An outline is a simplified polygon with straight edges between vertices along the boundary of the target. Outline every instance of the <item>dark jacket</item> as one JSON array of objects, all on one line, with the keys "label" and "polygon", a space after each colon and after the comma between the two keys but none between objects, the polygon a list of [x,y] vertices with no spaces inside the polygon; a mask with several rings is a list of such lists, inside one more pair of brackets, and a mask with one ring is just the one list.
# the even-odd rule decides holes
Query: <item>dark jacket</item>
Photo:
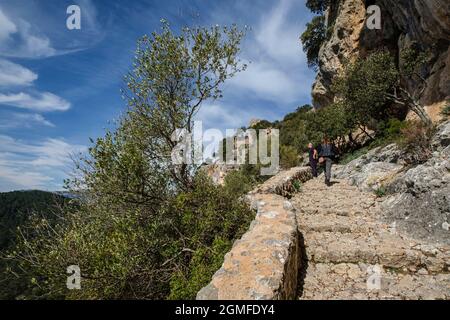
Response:
[{"label": "dark jacket", "polygon": [[319,157],[327,157],[333,159],[336,157],[337,153],[336,148],[333,144],[329,143],[330,144],[323,144],[319,145],[318,150]]},{"label": "dark jacket", "polygon": [[314,148],[309,148],[308,151],[309,155],[309,159],[310,163],[313,162],[317,162],[317,159],[314,158],[314,151],[317,150],[313,147]]}]

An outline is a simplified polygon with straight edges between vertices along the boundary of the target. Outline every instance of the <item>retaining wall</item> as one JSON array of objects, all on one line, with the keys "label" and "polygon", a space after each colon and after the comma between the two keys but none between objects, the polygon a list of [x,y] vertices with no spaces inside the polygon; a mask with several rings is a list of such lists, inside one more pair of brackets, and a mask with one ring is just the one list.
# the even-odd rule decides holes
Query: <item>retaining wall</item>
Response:
[{"label": "retaining wall", "polygon": [[265,182],[247,195],[250,205],[257,210],[256,217],[252,222],[248,231],[238,240],[234,244],[231,250],[225,256],[223,265],[214,275],[211,282],[197,293],[197,300],[251,300],[294,299],[297,295],[297,289],[298,273],[301,266],[301,257],[300,236],[294,208],[287,198],[301,187],[301,183],[312,178],[310,169],[306,167],[296,167],[278,174]]}]

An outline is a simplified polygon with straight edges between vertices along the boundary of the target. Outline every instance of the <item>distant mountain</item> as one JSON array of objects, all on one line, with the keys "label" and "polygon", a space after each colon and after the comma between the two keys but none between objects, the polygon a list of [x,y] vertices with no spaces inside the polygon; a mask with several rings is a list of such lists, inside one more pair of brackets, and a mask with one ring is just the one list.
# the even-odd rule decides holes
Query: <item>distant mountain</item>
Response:
[{"label": "distant mountain", "polygon": [[63,204],[66,198],[65,196],[45,191],[32,190],[30,191],[17,191],[2,193],[0,193],[0,250],[7,248],[10,244],[15,234],[15,230],[24,223],[31,212],[34,212],[45,215],[49,215],[57,206]]},{"label": "distant mountain", "polygon": [[[60,206],[64,205],[69,199],[64,195],[50,192],[35,190],[28,190],[26,191],[17,191],[0,193],[0,252],[5,252],[13,247],[16,237],[17,228],[26,224],[31,213],[36,213],[51,219],[53,213],[58,211]],[[13,299],[22,293],[27,288],[27,284],[24,279],[8,279],[5,276],[6,261],[0,260],[0,299]]]}]

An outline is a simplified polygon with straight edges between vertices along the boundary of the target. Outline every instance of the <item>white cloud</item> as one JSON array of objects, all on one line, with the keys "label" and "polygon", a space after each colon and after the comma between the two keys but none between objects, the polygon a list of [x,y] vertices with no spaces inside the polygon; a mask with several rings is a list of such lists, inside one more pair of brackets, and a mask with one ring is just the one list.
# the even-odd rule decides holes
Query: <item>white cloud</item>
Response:
[{"label": "white cloud", "polygon": [[0,183],[3,179],[4,181],[0,186],[0,192],[4,192],[9,191],[16,189],[41,189],[54,179],[49,176],[33,171],[24,171],[20,168],[16,168],[9,166],[4,166],[0,158]]},{"label": "white cloud", "polygon": [[71,106],[69,102],[58,96],[48,92],[37,92],[33,94],[23,92],[19,92],[21,93],[5,94],[0,93],[0,104],[7,105],[19,108],[33,110],[41,112],[58,111],[64,111],[68,110]]},{"label": "white cloud", "polygon": [[2,117],[0,120],[0,129],[22,128],[20,127],[30,128],[36,126],[43,126],[54,127],[54,124],[49,121],[39,114],[17,113],[11,113],[6,117]]},{"label": "white cloud", "polygon": [[311,84],[314,78],[314,72],[307,68],[306,58],[302,50],[299,38],[306,21],[307,17],[297,14],[303,4],[293,0],[282,0],[274,2],[274,6],[268,9],[256,22],[253,31],[249,33],[243,47],[244,62],[251,61],[246,71],[240,73],[228,82],[233,89],[224,93],[238,98],[242,97],[270,101],[278,105],[294,105],[303,103],[310,99]]},{"label": "white cloud", "polygon": [[35,81],[38,77],[38,75],[26,68],[22,66],[0,58],[0,86],[27,86],[31,85],[33,81]]},{"label": "white cloud", "polygon": [[219,104],[206,104],[201,107],[199,112],[196,117],[197,120],[201,120],[204,124],[204,128],[216,128],[222,130],[227,129],[236,129],[246,125],[248,123],[247,119],[251,116],[242,110],[242,108],[236,108],[232,106],[226,106]]},{"label": "white cloud", "polygon": [[60,139],[46,139],[38,143],[27,143],[6,135],[0,135],[0,191],[5,191],[15,189],[47,188],[50,187],[57,189],[61,187],[62,180],[70,166],[71,162],[70,157],[71,154],[85,151],[86,147],[79,145],[72,145]]},{"label": "white cloud", "polygon": [[48,37],[43,34],[39,34],[36,30],[38,29],[32,27],[30,23],[22,19],[17,19],[17,21],[13,21],[0,9],[0,55],[11,57],[31,58],[48,57],[56,54],[56,50],[52,46]]},{"label": "white cloud", "polygon": [[300,56],[301,58],[302,51],[299,39],[300,29],[299,31],[298,26],[288,22],[290,21],[287,17],[293,6],[293,0],[282,0],[272,10],[262,17],[260,24],[256,30],[256,39],[263,52],[268,55],[273,59],[286,63],[286,62],[297,65],[302,62]]},{"label": "white cloud", "polygon": [[17,32],[17,29],[15,24],[3,13],[1,9],[0,10],[0,44],[3,40],[4,41],[10,37],[10,34]]},{"label": "white cloud", "polygon": [[295,100],[298,95],[298,87],[295,81],[281,69],[276,67],[272,64],[263,61],[250,63],[246,71],[240,73],[230,80],[229,84],[240,90],[248,90],[262,98],[276,101],[289,102],[295,101]]}]

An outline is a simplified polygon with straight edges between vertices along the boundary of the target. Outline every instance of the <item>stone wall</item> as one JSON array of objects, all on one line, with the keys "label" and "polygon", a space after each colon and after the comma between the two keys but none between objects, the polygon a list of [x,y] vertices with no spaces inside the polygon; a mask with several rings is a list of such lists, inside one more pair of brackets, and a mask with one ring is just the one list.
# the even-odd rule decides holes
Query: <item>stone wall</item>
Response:
[{"label": "stone wall", "polygon": [[310,169],[297,167],[279,173],[248,194],[248,199],[251,205],[257,210],[257,214],[248,231],[238,240],[234,244],[231,250],[225,256],[223,265],[215,274],[209,284],[198,292],[196,300],[255,300],[292,299],[296,298],[297,290],[298,273],[301,266],[302,250],[295,212],[293,206],[284,196],[288,196],[304,182],[312,177]]}]

